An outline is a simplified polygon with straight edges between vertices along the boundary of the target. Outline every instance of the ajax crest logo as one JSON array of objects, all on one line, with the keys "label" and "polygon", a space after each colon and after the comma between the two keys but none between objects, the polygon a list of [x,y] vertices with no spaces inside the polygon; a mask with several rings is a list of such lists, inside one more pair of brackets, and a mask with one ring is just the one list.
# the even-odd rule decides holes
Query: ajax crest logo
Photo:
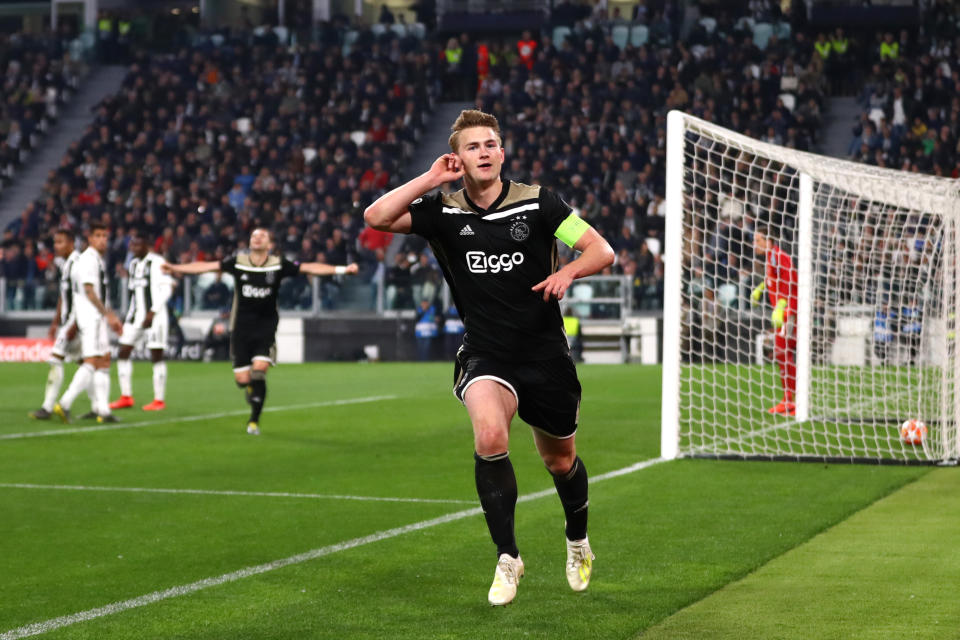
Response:
[{"label": "ajax crest logo", "polygon": [[530,234],[530,228],[522,219],[517,218],[510,225],[509,230],[511,237],[516,241],[521,242],[527,239]]}]

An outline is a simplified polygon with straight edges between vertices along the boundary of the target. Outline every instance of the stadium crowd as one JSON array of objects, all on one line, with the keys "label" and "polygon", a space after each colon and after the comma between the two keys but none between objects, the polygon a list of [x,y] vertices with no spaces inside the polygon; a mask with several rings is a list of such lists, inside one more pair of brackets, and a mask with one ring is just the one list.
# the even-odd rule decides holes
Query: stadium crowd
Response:
[{"label": "stadium crowd", "polygon": [[[493,46],[489,74],[480,77],[477,106],[496,115],[504,125],[508,178],[551,185],[609,240],[619,255],[613,272],[632,276],[634,309],[662,308],[666,113],[674,107],[757,138],[803,150],[811,148],[820,129],[825,80],[822,62],[814,55],[811,40],[801,31],[783,41],[771,34],[763,51],[754,43],[750,20],[734,20],[726,14],[696,23],[686,38],[672,42],[674,29],[662,12],[649,15],[649,41],[637,45],[613,40],[619,20],[579,20],[559,43],[544,35],[527,57],[520,51],[524,41]],[[564,250],[562,260],[569,260],[571,254]]]},{"label": "stadium crowd", "polygon": [[862,112],[854,127],[848,150],[848,157],[871,165],[956,178],[960,176],[960,42],[956,35],[960,19],[960,8],[938,4],[927,12],[925,29],[878,33],[871,51],[871,66],[858,99]]},{"label": "stadium crowd", "polygon": [[[398,180],[441,91],[449,97],[475,97],[477,106],[500,118],[507,155],[505,178],[550,185],[609,239],[620,257],[612,272],[631,275],[634,309],[659,309],[663,302],[665,113],[675,107],[763,140],[803,150],[816,145],[826,94],[854,77],[862,55],[852,50],[842,31],[815,35],[802,28],[792,30],[773,2],[750,2],[738,13],[703,5],[694,16],[679,16],[662,3],[649,2],[629,18],[556,9],[555,23],[539,34],[526,33],[518,39],[472,41],[470,36],[434,41],[399,36],[390,29],[362,30],[344,47],[344,30],[320,24],[318,42],[290,47],[248,33],[214,45],[210,39],[166,56],[137,55],[121,92],[101,103],[92,123],[51,174],[43,192],[4,233],[3,268],[8,280],[8,308],[42,304],[42,294],[19,295],[9,283],[53,281],[45,232],[61,225],[81,229],[90,219],[106,220],[114,230],[109,259],[112,271],[122,273],[131,231],[139,226],[157,234],[156,249],[172,262],[218,258],[242,246],[253,224],[270,226],[282,253],[300,260],[360,261],[363,281],[385,283],[388,307],[413,308],[442,289],[440,273],[422,242],[409,237],[389,264],[384,260],[391,237],[362,227],[361,209]],[[939,119],[951,120],[946,107],[957,104],[943,64],[951,51],[940,39],[940,54],[923,53],[918,64],[886,65],[865,73],[868,100],[896,94],[892,79],[912,87],[919,78],[949,104],[940,107]],[[285,308],[310,305],[305,280],[285,289]],[[919,149],[947,147],[935,141],[945,127],[937,120],[937,135],[925,133]],[[225,298],[218,285],[201,304],[214,307]],[[323,291],[325,308],[335,305],[336,287]],[[769,23],[777,28],[761,34],[756,25]]]},{"label": "stadium crowd", "polygon": [[433,60],[419,39],[377,38],[365,31],[349,51],[336,42],[291,47],[279,46],[273,37],[232,39],[214,47],[209,40],[169,55],[138,54],[119,92],[101,102],[91,123],[49,176],[42,193],[4,233],[4,266],[8,281],[8,300],[33,305],[31,296],[16,295],[16,282],[43,277],[43,264],[31,258],[50,248],[45,236],[58,227],[81,229],[92,220],[104,221],[113,230],[107,268],[122,274],[132,232],[139,227],[157,236],[155,249],[171,262],[218,259],[243,246],[253,226],[263,225],[273,230],[279,251],[305,261],[362,262],[369,275],[376,271],[377,253],[390,239],[363,229],[362,208],[381,190],[393,183],[410,152],[432,107]]},{"label": "stadium crowd", "polygon": [[17,32],[12,34],[0,33],[0,70],[3,74],[0,104],[0,183],[6,187],[13,179],[17,168],[27,157],[51,124],[56,121],[60,107],[74,94],[87,70],[83,62],[73,57],[64,45],[65,39],[50,33],[37,35]]}]

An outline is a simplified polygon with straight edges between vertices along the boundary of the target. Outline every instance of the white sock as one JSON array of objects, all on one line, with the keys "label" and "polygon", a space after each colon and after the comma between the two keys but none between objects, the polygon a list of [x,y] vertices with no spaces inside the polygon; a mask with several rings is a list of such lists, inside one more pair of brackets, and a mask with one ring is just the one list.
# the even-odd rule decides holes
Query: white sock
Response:
[{"label": "white sock", "polygon": [[111,414],[109,407],[110,377],[109,367],[106,369],[97,369],[94,374],[93,381],[94,396],[96,403],[94,410],[97,414],[103,416]]},{"label": "white sock", "polygon": [[131,359],[121,359],[117,361],[117,373],[121,395],[124,396],[132,396],[132,372],[133,368]]},{"label": "white sock", "polygon": [[42,406],[45,411],[51,412],[61,389],[64,373],[63,361],[56,359],[51,359],[50,364],[50,369],[46,384],[44,400]]},{"label": "white sock", "polygon": [[153,376],[154,400],[159,401],[164,401],[165,393],[165,388],[167,372],[167,366],[165,361],[161,361],[153,363]]},{"label": "white sock", "polygon": [[82,392],[87,389],[93,379],[94,371],[93,365],[87,363],[83,363],[74,375],[67,390],[61,398],[60,403],[64,409],[69,410],[77,396]]}]

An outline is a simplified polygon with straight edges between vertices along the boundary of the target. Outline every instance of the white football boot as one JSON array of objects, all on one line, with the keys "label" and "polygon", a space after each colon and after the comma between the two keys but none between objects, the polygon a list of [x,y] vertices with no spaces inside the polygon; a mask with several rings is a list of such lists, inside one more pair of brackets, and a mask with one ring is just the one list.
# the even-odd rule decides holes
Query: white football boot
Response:
[{"label": "white football boot", "polygon": [[499,556],[495,572],[495,576],[488,594],[488,600],[492,606],[503,606],[512,602],[516,595],[519,579],[524,575],[524,566],[521,557],[514,558],[508,554],[504,553]]},{"label": "white football boot", "polygon": [[592,573],[592,563],[595,557],[591,550],[588,538],[576,541],[566,540],[567,551],[566,574],[569,585],[575,591],[580,592],[587,589]]}]

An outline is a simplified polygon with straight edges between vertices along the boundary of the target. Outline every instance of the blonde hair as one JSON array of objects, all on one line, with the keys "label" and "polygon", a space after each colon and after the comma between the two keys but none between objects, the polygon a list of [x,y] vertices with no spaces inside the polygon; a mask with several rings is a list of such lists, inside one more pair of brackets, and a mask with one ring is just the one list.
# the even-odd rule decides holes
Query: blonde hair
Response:
[{"label": "blonde hair", "polygon": [[451,127],[452,132],[449,138],[449,144],[452,150],[456,153],[458,146],[458,141],[459,135],[464,129],[476,127],[487,127],[493,130],[499,143],[502,147],[502,138],[497,118],[493,115],[474,109],[469,110],[463,110]]}]

